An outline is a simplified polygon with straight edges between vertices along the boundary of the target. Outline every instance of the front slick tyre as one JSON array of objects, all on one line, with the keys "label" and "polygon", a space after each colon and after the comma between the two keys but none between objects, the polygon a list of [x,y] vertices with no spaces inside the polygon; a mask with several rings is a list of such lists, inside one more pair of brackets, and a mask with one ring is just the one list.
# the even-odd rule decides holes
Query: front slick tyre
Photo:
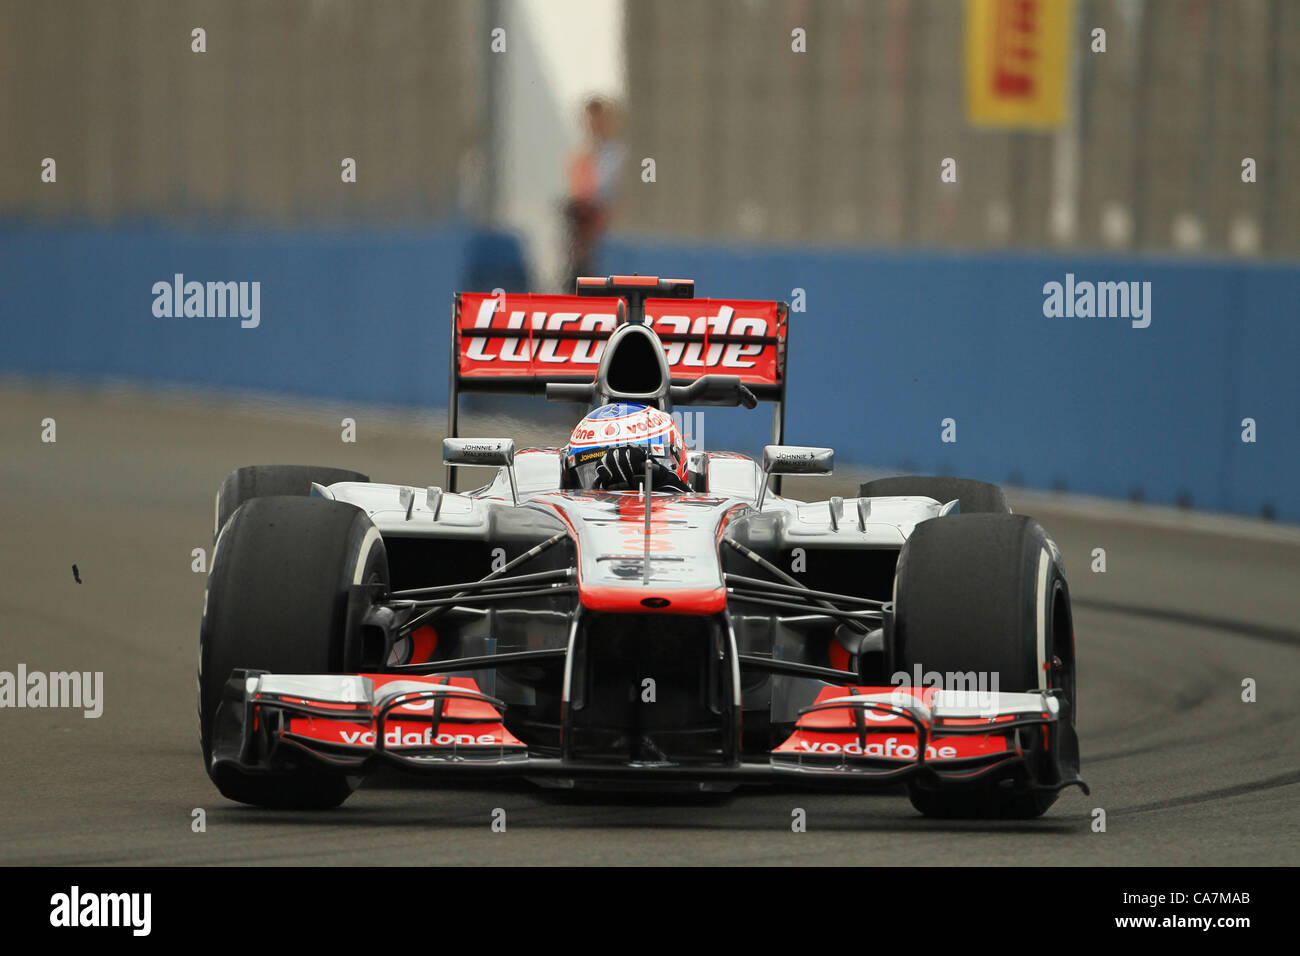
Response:
[{"label": "front slick tyre", "polygon": [[[1056,687],[1064,692],[1073,722],[1075,697],[1074,648],[1069,596],[1056,546],[1036,521],[1021,515],[990,513],[945,516],[919,523],[902,550],[897,567],[894,611],[890,627],[897,672],[975,673],[990,688],[996,675],[998,691],[1023,693]],[[1007,789],[1005,781],[930,792],[909,784],[909,795],[915,808],[930,817],[976,819],[1026,819],[1040,816],[1056,801],[1057,793]]]},{"label": "front slick tyre", "polygon": [[242,503],[222,530],[215,549],[200,637],[200,719],[203,756],[211,778],[223,795],[238,802],[279,809],[321,809],[337,806],[354,790],[350,778],[303,767],[272,773],[250,774],[226,765],[212,768],[213,727],[224,685],[235,668],[294,674],[356,673],[360,668],[360,622],[374,595],[387,591],[388,571],[384,542],[365,512],[350,504],[315,497],[258,497]]}]

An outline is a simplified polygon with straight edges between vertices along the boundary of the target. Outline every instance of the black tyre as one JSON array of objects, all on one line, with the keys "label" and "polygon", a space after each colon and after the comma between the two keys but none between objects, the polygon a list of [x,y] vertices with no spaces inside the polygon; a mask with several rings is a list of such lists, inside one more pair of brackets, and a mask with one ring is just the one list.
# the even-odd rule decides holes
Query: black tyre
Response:
[{"label": "black tyre", "polygon": [[350,470],[319,466],[287,465],[243,466],[230,473],[224,480],[217,494],[214,510],[214,540],[236,509],[246,501],[253,498],[285,495],[306,497],[310,495],[313,481],[325,486],[338,482],[369,482],[369,477]]},{"label": "black tyre", "polygon": [[[918,524],[900,554],[895,581],[894,607],[886,638],[896,672],[958,672],[997,677],[1000,692],[1029,692],[1044,688],[1063,689],[1073,723],[1076,699],[1073,634],[1069,595],[1057,547],[1037,522],[1026,516],[1002,514],[962,514],[936,518]],[[994,784],[982,784],[958,790],[927,791],[911,785],[908,792],[914,806],[926,815],[949,818],[1022,819],[1039,816],[1056,800],[1057,794],[1016,792]]]},{"label": "black tyre", "polygon": [[356,673],[361,657],[359,625],[374,596],[388,590],[388,566],[383,540],[365,512],[350,504],[323,499],[278,496],[253,498],[236,511],[218,538],[208,585],[200,637],[199,708],[203,757],[210,776],[223,794],[232,800],[266,807],[312,809],[336,806],[350,794],[355,784],[343,776],[304,769],[286,773],[251,775],[226,767],[214,771],[211,763],[214,720],[224,685],[236,667],[299,674]]},{"label": "black tyre", "polygon": [[922,476],[899,476],[873,480],[862,484],[859,490],[859,497],[890,496],[919,496],[930,497],[944,504],[953,500],[959,500],[960,514],[993,513],[1010,514],[1011,510],[1002,489],[996,485],[970,479]]}]

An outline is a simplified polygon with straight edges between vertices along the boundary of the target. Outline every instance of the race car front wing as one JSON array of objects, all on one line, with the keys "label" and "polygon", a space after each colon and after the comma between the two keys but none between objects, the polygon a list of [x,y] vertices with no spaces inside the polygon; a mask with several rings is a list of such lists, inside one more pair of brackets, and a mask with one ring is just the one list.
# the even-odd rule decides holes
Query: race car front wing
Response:
[{"label": "race car front wing", "polygon": [[1089,792],[1079,773],[1078,745],[1065,699],[1053,690],[1027,693],[970,692],[906,687],[827,687],[801,712],[789,736],[764,757],[717,763],[577,760],[533,752],[506,727],[506,704],[482,692],[471,678],[440,675],[410,677],[392,674],[288,675],[237,669],[228,681],[215,719],[212,768],[229,765],[244,773],[275,773],[306,767],[348,775],[364,775],[383,765],[449,779],[522,777],[563,787],[596,782],[622,785],[681,784],[722,787],[744,784],[788,784],[806,789],[881,791],[909,781],[926,790],[990,781],[1021,791],[1055,791],[1076,785]]}]

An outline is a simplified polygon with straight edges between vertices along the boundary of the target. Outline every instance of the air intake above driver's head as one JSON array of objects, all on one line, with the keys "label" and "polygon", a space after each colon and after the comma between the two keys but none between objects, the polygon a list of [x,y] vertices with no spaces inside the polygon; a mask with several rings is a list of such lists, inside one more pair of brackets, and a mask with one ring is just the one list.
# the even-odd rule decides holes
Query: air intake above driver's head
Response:
[{"label": "air intake above driver's head", "polygon": [[662,343],[652,329],[646,325],[625,324],[614,330],[607,343],[597,372],[596,383],[596,404],[606,404],[617,401],[637,401],[665,410],[670,410],[669,395],[670,377]]}]

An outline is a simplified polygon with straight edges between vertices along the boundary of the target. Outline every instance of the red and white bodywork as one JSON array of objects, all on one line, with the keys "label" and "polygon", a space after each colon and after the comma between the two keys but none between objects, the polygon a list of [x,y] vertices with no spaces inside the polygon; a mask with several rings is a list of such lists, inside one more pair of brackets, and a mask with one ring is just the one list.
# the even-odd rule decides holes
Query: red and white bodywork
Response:
[{"label": "red and white bodywork", "polygon": [[385,761],[435,774],[512,774],[563,785],[587,781],[719,787],[799,778],[810,785],[867,789],[913,779],[929,786],[1005,777],[1027,787],[1059,788],[1078,781],[1073,731],[1056,692],[1003,693],[983,686],[973,695],[864,677],[889,674],[883,637],[899,551],[919,523],[946,515],[955,503],[921,496],[853,497],[803,503],[780,495],[776,475],[825,473],[834,461],[830,450],[782,445],[788,308],[780,302],[692,298],[690,282],[644,277],[580,280],[578,296],[463,293],[457,296],[452,335],[453,375],[449,448],[458,436],[458,394],[468,391],[524,391],[564,400],[639,402],[668,413],[675,404],[774,404],[773,437],[761,463],[734,452],[692,452],[688,492],[565,490],[559,448],[515,449],[508,439],[463,440],[449,464],[495,464],[496,472],[482,487],[458,493],[451,477],[440,487],[353,482],[314,487],[314,494],[362,508],[385,543],[391,586],[380,612],[368,619],[379,653],[354,675],[312,675],[235,671],[228,686],[213,759],[259,770],[303,759],[353,774]]}]

